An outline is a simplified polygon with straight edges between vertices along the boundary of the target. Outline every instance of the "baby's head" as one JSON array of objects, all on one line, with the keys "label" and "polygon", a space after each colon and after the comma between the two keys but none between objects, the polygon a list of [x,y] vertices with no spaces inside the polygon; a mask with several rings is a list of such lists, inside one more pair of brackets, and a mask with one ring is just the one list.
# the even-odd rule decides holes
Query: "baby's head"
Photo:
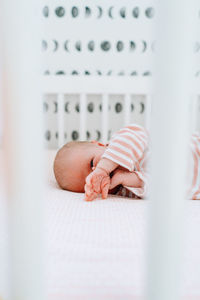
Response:
[{"label": "baby's head", "polygon": [[106,146],[97,142],[69,142],[60,149],[57,154],[55,158],[54,165],[54,171],[55,177],[60,187],[63,189],[75,192],[84,192],[85,178],[92,172],[92,168],[95,167],[98,163],[106,148]]}]

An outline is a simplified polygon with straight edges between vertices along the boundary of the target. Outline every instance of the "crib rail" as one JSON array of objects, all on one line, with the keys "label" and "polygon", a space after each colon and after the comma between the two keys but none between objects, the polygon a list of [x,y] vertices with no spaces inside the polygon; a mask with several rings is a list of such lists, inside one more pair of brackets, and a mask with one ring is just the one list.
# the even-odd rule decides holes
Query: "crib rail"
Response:
[{"label": "crib rail", "polygon": [[124,77],[118,78],[120,77],[96,77],[92,76],[92,77],[59,77],[60,78],[54,77],[42,77],[41,82],[42,80],[42,89],[43,93],[95,93],[99,94],[110,93],[123,94],[127,93],[142,94],[147,94],[152,93],[152,81],[147,78],[140,79],[138,78]]},{"label": "crib rail", "polygon": [[43,173],[42,128],[41,91],[38,76],[38,72],[41,61],[39,48],[37,40],[40,35],[40,21],[35,19],[35,13],[39,5],[39,1],[31,1],[21,0],[17,2],[7,0],[0,3],[1,21],[1,35],[3,74],[3,82],[2,86],[3,92],[4,122],[4,144],[7,191],[8,232],[9,236],[8,255],[8,263],[9,276],[7,284],[8,289],[6,295],[0,295],[0,299],[25,300],[45,299],[44,286],[44,280],[43,247],[44,243],[43,226]]},{"label": "crib rail", "polygon": [[[181,1],[181,10],[179,1],[168,0],[159,2],[158,6],[157,35],[159,47],[156,59],[156,83],[155,96],[153,107],[151,127],[152,151],[151,165],[150,194],[150,200],[152,204],[150,214],[149,249],[148,258],[149,265],[147,298],[151,300],[176,300],[181,299],[180,290],[182,257],[184,217],[186,173],[187,149],[187,145],[189,138],[189,110],[190,94],[200,90],[192,80],[192,66],[194,62],[194,57],[192,54],[191,44],[195,37],[195,28],[196,22],[193,17],[194,13],[197,9],[196,2]],[[173,104],[174,109],[170,110]],[[174,45],[170,47],[167,45]]]},{"label": "crib rail", "polygon": [[[80,107],[79,129],[80,135],[80,140],[86,140],[86,132],[87,112],[86,108],[87,102],[87,95],[93,95],[91,94],[101,95],[102,101],[101,128],[102,136],[101,141],[105,143],[108,141],[109,117],[108,111],[109,109],[109,95],[123,95],[124,99],[124,106],[123,125],[129,124],[131,120],[131,112],[130,107],[131,99],[131,95],[144,95],[147,97],[145,105],[145,115],[149,117],[152,89],[152,82],[148,79],[134,79],[125,77],[121,78],[116,77],[108,78],[104,77],[100,78],[94,77],[86,78],[88,77],[71,78],[43,78],[42,81],[43,94],[57,94],[58,116],[57,120],[58,134],[58,147],[61,147],[64,143],[64,105],[64,95],[71,94],[79,95]],[[144,126],[148,127],[148,117],[146,117]]]},{"label": "crib rail", "polygon": [[[58,94],[58,102],[55,108],[58,114],[59,148],[64,144],[64,117],[63,112],[64,98],[66,94],[80,95],[80,139],[86,139],[86,97],[91,94],[100,94],[102,98],[102,141],[106,143],[108,139],[109,107],[109,94],[117,94],[124,95],[125,105],[123,124],[130,123],[130,96],[142,94],[147,97],[147,110],[146,127],[152,124],[153,149],[151,191],[152,211],[151,211],[149,252],[147,300],[179,300],[179,275],[181,263],[180,259],[183,207],[183,194],[185,162],[189,93],[196,97],[200,94],[200,86],[197,77],[192,84],[185,75],[189,69],[191,54],[188,55],[187,46],[191,39],[191,33],[194,27],[191,21],[192,14],[190,10],[195,2],[186,0],[178,1],[169,0],[161,2],[161,18],[158,25],[164,25],[165,33],[159,36],[163,43],[163,47],[158,57],[159,64],[158,68],[157,89],[155,95],[155,104],[151,111],[151,99],[154,92],[150,78],[134,79],[126,77],[98,78],[93,77],[63,78],[46,77],[41,80],[43,94]],[[26,300],[45,299],[44,290],[44,264],[42,242],[44,238],[41,214],[43,210],[42,202],[42,167],[43,163],[41,133],[42,124],[40,112],[40,88],[36,78],[35,66],[40,63],[40,57],[34,54],[39,52],[32,46],[32,38],[29,32],[34,32],[39,35],[39,29],[36,25],[34,13],[39,1],[15,1],[3,0],[1,9],[3,18],[2,28],[7,28],[4,37],[4,102],[6,109],[5,127],[7,138],[6,148],[9,189],[9,213],[10,229],[11,293],[8,299],[17,300]],[[178,59],[175,59],[172,49],[168,49],[169,44],[174,46],[174,50]],[[175,108],[172,114],[170,109],[172,104]],[[160,154],[164,152],[165,162]],[[177,115],[178,107],[183,107]],[[183,71],[182,65],[187,65]],[[15,55],[11,52],[15,49]]]},{"label": "crib rail", "polygon": [[[51,142],[49,136],[45,134],[45,143],[47,147],[59,148],[65,143],[75,137],[69,137],[69,127],[71,131],[75,129],[78,135],[76,139],[83,140],[89,139],[88,134],[89,126],[98,129],[98,134],[93,134],[92,139],[99,139],[106,143],[110,137],[110,131],[115,131],[121,127],[133,122],[138,123],[150,130],[151,105],[153,97],[153,79],[147,78],[139,78],[121,77],[70,77],[43,77],[42,82],[43,94],[47,96],[46,103],[49,107],[54,106],[53,113],[47,112],[45,116],[45,122],[46,130],[51,136]],[[191,131],[193,132],[199,128],[198,120],[199,116],[199,109],[198,111],[200,90],[199,79],[194,77],[190,90],[191,96]],[[102,105],[102,110],[99,114],[95,111],[96,122],[91,123],[89,118],[92,114],[88,110],[88,96],[98,95],[102,100],[100,105],[93,96],[93,106]],[[113,105],[113,99],[109,99],[111,95],[121,96],[123,100],[120,105],[123,105],[123,111],[119,114],[115,112],[110,113],[110,105]],[[68,106],[74,106],[78,105],[78,113],[71,108],[70,113],[66,114],[68,111]],[[117,123],[115,117],[121,118],[117,128],[110,130],[113,125]],[[52,103],[48,99],[48,95],[54,95],[54,99]],[[141,95],[144,97],[144,101],[138,101],[137,97]],[[72,95],[78,97],[75,105]],[[72,97],[67,100],[65,98],[66,94]],[[131,108],[134,104],[135,109],[133,113]],[[66,140],[66,128],[68,131],[68,137]],[[171,110],[175,109],[171,102]],[[73,115],[77,119],[73,122]],[[100,124],[98,123],[100,117]],[[54,137],[56,134],[56,140]]]}]

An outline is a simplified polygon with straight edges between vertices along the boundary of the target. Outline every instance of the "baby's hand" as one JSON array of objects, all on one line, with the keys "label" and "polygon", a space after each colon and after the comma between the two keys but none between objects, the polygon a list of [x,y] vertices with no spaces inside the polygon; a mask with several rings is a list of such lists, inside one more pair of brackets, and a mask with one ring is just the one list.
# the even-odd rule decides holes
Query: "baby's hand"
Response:
[{"label": "baby's hand", "polygon": [[97,198],[98,194],[102,194],[102,198],[105,199],[107,198],[109,188],[110,184],[110,177],[108,173],[102,168],[96,167],[93,172],[92,172],[88,175],[86,179],[85,190],[85,200],[87,201],[91,201]]}]

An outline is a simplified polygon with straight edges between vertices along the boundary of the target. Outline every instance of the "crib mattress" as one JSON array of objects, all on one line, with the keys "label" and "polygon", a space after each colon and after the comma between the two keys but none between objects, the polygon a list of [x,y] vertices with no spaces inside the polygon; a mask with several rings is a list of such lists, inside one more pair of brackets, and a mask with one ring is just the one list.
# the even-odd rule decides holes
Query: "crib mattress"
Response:
[{"label": "crib mattress", "polygon": [[[85,299],[90,300],[117,299],[142,299],[144,294],[145,280],[147,225],[148,200],[133,200],[126,198],[111,196],[106,200],[98,199],[94,202],[88,203],[83,200],[83,194],[69,192],[59,189],[55,181],[52,170],[52,163],[56,152],[46,151],[46,160],[47,187],[45,192],[46,214],[47,257],[46,263],[47,273],[47,291],[49,300],[66,300]],[[183,299],[194,300],[200,299],[200,236],[199,232],[200,226],[200,201],[187,201],[185,234],[187,238],[187,242],[184,247],[184,263],[182,270],[183,277],[182,284]],[[3,227],[0,223],[0,250],[3,244]],[[4,213],[0,209],[0,216]],[[2,224],[3,216],[0,220]]]}]

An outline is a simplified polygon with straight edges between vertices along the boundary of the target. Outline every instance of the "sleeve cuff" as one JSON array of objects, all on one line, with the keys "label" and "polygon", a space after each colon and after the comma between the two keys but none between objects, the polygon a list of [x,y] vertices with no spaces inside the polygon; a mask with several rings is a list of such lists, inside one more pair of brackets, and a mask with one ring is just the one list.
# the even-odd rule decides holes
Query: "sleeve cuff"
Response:
[{"label": "sleeve cuff", "polygon": [[128,171],[133,172],[134,170],[134,164],[132,164],[129,168],[129,166],[122,162],[120,162],[116,159],[111,156],[107,153],[104,153],[102,156],[102,158],[106,158],[114,162],[128,170]]}]

